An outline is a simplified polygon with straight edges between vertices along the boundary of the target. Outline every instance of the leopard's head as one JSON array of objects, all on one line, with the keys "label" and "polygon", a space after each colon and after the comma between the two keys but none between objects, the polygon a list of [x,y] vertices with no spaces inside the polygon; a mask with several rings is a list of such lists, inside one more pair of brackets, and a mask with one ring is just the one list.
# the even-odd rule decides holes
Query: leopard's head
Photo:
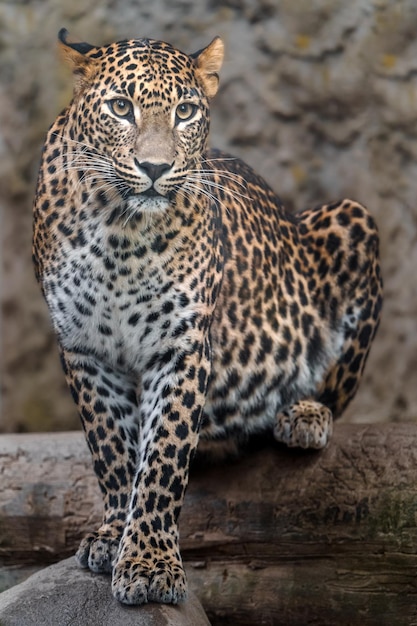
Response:
[{"label": "leopard's head", "polygon": [[217,92],[224,47],[220,38],[215,38],[210,45],[194,54],[188,55],[163,42],[148,39],[128,40],[100,47],[68,41],[66,29],[62,29],[59,34],[60,47],[75,76],[74,98],[70,106],[69,133],[70,149],[78,155],[78,162],[105,184],[111,184],[126,199],[130,209],[151,212],[164,210],[176,195],[193,189],[200,166],[201,156],[206,148],[209,125],[209,101]]}]

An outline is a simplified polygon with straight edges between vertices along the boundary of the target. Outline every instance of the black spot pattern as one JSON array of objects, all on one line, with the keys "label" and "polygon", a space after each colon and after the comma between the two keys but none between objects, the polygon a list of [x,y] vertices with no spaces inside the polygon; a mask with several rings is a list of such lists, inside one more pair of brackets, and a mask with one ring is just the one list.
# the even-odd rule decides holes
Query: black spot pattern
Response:
[{"label": "black spot pattern", "polygon": [[[290,215],[277,196],[255,172],[238,159],[207,148],[209,100],[216,92],[222,53],[220,41],[189,57],[166,43],[145,39],[127,40],[99,48],[86,43],[68,43],[65,29],[58,36],[75,74],[74,99],[49,130],[43,152],[34,207],[33,261],[59,341],[64,372],[82,421],[104,502],[103,525],[81,542],[77,557],[81,565],[97,572],[113,570],[113,594],[124,603],[138,604],[149,601],[178,602],[185,598],[186,584],[179,551],[177,523],[186,489],[190,462],[197,449],[235,452],[251,433],[267,429],[286,444],[320,448],[327,443],[332,417],[339,416],[355,394],[380,317],[382,293],[376,224],[364,207],[348,199]],[[190,118],[180,118],[189,104]]]}]

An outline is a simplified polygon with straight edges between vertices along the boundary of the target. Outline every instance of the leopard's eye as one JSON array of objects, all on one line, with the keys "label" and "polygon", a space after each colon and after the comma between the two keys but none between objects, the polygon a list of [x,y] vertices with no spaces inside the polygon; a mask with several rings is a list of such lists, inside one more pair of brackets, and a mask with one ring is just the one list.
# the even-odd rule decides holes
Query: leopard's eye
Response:
[{"label": "leopard's eye", "polygon": [[110,110],[117,116],[121,118],[126,118],[133,117],[133,109],[132,104],[129,100],[121,98],[117,98],[109,101],[108,103]]},{"label": "leopard's eye", "polygon": [[177,106],[175,114],[176,116],[176,123],[178,123],[190,120],[196,114],[198,107],[196,104],[184,102]]}]

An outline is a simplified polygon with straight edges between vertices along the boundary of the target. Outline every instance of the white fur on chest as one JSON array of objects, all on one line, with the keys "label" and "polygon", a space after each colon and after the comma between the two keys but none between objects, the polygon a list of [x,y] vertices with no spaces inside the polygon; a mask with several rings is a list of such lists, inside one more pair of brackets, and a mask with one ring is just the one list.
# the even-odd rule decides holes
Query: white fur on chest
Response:
[{"label": "white fur on chest", "polygon": [[133,255],[124,260],[107,249],[98,257],[81,248],[65,246],[59,267],[59,276],[47,277],[44,282],[46,297],[56,331],[64,348],[93,355],[109,365],[132,371],[140,371],[144,363],[157,351],[178,345],[182,341],[172,335],[172,331],[182,318],[191,317],[190,307],[177,307],[180,291],[173,280],[163,270],[163,259],[152,259],[146,256],[139,260]]}]

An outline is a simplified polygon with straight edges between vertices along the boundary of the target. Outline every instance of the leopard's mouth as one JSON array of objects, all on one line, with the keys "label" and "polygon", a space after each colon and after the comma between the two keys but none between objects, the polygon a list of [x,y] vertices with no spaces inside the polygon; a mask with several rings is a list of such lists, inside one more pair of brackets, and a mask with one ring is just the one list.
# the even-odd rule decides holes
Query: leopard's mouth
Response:
[{"label": "leopard's mouth", "polygon": [[166,197],[161,194],[152,186],[140,194],[140,195],[144,196],[148,198],[162,197]]}]

